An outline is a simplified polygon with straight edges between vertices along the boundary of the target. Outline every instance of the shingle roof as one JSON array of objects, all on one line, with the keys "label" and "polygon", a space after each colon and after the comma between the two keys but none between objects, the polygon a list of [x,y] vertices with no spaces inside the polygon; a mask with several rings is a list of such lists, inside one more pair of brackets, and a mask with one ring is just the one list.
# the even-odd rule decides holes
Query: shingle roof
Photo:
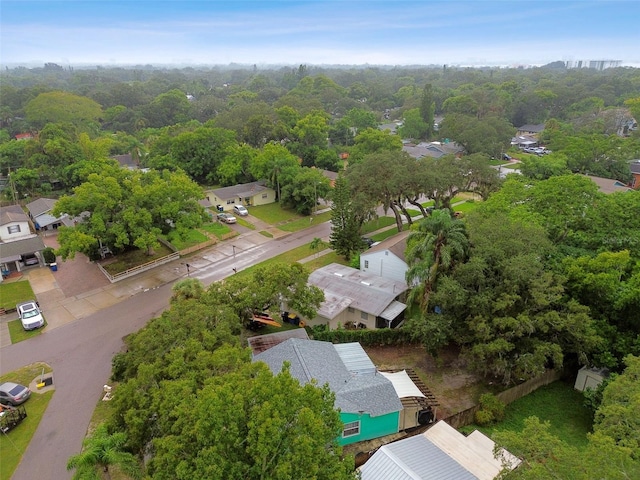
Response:
[{"label": "shingle roof", "polygon": [[0,225],[4,225],[15,222],[29,222],[29,218],[27,215],[19,205],[10,205],[5,207],[0,208]]},{"label": "shingle roof", "polygon": [[36,200],[27,204],[26,206],[32,217],[33,218],[48,212],[52,209],[55,204],[57,200],[48,198],[40,198]]},{"label": "shingle roof", "polygon": [[256,194],[269,189],[269,188],[265,186],[265,181],[258,181],[249,183],[236,185],[213,190],[214,195],[221,199],[231,199],[237,197],[241,198],[244,197],[250,197]]},{"label": "shingle roof", "polygon": [[635,160],[630,163],[630,169],[631,173],[638,174],[640,174],[640,160]]},{"label": "shingle roof", "polygon": [[372,247],[361,254],[361,258],[365,257],[371,253],[387,250],[391,251],[394,255],[403,260],[405,260],[405,253],[407,245],[407,238],[410,232],[408,229],[398,234],[391,237],[389,237],[378,244]]},{"label": "shingle roof", "polygon": [[291,338],[253,357],[255,361],[264,361],[275,374],[280,372],[285,361],[290,363],[290,374],[302,384],[310,383],[313,379],[320,385],[328,384],[329,388],[336,394],[335,406],[343,412],[350,413],[368,413],[373,417],[402,410],[402,405],[390,381],[376,372],[372,374],[352,374],[348,369],[332,343]]},{"label": "shingle roof", "polygon": [[43,250],[45,246],[42,240],[39,236],[35,235],[34,236],[27,238],[4,243],[0,243],[0,261],[4,262],[16,260],[21,254],[30,254],[34,252]]},{"label": "shingle roof", "polygon": [[[406,283],[384,278],[355,269],[334,263],[321,268],[311,273],[308,280],[310,284],[317,286],[325,292],[325,299],[318,313],[326,318],[333,318],[348,306],[373,315],[378,316],[394,301],[396,297],[408,289]],[[324,315],[333,312],[332,316]]]},{"label": "shingle roof", "polygon": [[544,124],[526,124],[516,129],[519,131],[527,132],[538,133],[542,132],[544,130],[545,126]]}]

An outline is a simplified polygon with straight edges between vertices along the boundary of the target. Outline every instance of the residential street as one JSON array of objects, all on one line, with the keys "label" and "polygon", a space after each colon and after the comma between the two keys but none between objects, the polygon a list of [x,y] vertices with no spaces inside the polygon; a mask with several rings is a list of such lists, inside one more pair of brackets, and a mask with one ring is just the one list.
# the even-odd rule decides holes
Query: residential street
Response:
[{"label": "residential street", "polygon": [[[185,264],[189,264],[191,277],[199,279],[206,285],[232,275],[234,267],[238,271],[309,242],[318,237],[328,240],[331,225],[327,222],[296,233],[272,239],[267,238],[256,232],[249,232],[193,255],[160,267],[154,272],[148,272],[101,289],[67,298],[60,298],[62,294],[43,295],[45,302],[38,297],[46,316],[49,307],[65,314],[52,315],[49,325],[44,333],[29,340],[12,345],[3,346],[0,350],[0,373],[3,374],[37,361],[47,362],[53,369],[55,393],[31,442],[12,478],[16,480],[57,479],[71,478],[71,473],[66,470],[68,457],[80,451],[93,410],[102,396],[103,386],[109,380],[112,356],[121,349],[123,337],[139,329],[167,308],[172,284],[187,275]],[[98,309],[99,301],[88,302],[94,296],[109,306]],[[2,455],[12,455],[7,450]],[[82,312],[91,312],[84,316]]]}]

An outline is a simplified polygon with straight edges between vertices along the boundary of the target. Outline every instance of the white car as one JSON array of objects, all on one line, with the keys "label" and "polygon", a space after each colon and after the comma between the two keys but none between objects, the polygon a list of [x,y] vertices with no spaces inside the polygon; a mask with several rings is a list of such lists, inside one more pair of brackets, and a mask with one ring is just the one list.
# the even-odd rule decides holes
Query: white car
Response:
[{"label": "white car", "polygon": [[30,301],[19,303],[16,308],[23,327],[26,330],[32,330],[44,326],[44,319],[40,309],[36,301],[30,299]]},{"label": "white car", "polygon": [[243,205],[234,205],[233,210],[234,213],[241,216],[247,216],[249,212],[248,211]]}]

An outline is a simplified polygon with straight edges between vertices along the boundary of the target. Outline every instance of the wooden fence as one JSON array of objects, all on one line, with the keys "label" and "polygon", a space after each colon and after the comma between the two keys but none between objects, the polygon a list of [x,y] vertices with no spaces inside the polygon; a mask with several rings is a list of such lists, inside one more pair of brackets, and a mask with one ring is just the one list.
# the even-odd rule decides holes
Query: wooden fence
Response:
[{"label": "wooden fence", "polygon": [[[562,375],[562,371],[553,370],[549,370],[543,374],[502,392],[495,396],[506,405],[536,390],[541,387],[549,384],[560,379]],[[475,422],[475,414],[480,408],[479,404],[444,419],[448,424],[457,429]]]},{"label": "wooden fence", "polygon": [[159,266],[180,258],[180,252],[173,252],[173,253],[155,260],[112,275],[108,272],[97,262],[98,267],[111,283],[114,283]]}]

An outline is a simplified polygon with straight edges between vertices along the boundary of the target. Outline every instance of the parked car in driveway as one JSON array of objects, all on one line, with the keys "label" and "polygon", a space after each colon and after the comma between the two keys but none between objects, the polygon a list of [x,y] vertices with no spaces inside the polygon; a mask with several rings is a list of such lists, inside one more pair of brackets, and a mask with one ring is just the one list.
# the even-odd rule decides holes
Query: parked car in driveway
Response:
[{"label": "parked car in driveway", "polygon": [[228,213],[225,212],[217,214],[218,221],[229,224],[233,224],[237,222],[236,218],[232,215]]},{"label": "parked car in driveway", "polygon": [[234,213],[241,216],[247,216],[249,212],[248,211],[243,205],[234,205],[233,210]]},{"label": "parked car in driveway", "polygon": [[16,304],[16,308],[23,327],[26,330],[31,330],[42,327],[44,324],[44,320],[40,308],[35,300],[28,301]]},{"label": "parked car in driveway", "polygon": [[10,405],[15,406],[23,403],[30,397],[31,393],[30,389],[22,385],[11,382],[4,382],[0,387],[0,403],[4,405]]}]

